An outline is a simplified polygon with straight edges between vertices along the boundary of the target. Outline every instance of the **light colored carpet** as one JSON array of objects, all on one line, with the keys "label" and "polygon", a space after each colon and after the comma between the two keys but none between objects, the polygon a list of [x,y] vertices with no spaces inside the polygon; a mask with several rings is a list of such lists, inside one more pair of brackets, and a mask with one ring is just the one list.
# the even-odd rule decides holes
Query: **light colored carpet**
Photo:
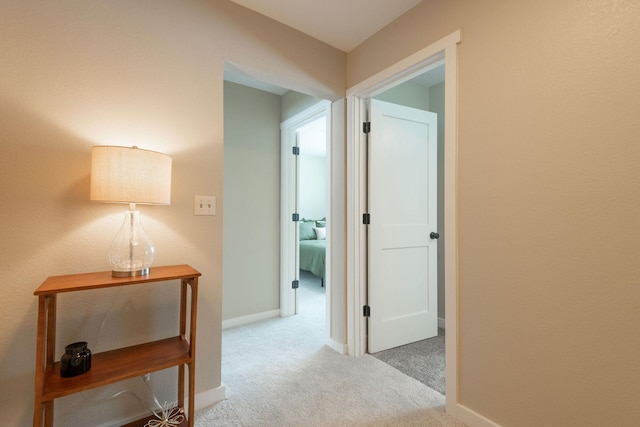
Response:
[{"label": "light colored carpet", "polygon": [[226,388],[227,400],[197,411],[195,421],[196,427],[231,426],[435,426],[456,427],[464,425],[444,412],[444,396],[374,357],[367,355],[357,358],[341,355],[324,345],[325,329],[324,304],[318,299],[324,299],[324,290],[318,281],[303,277],[300,290],[300,314],[284,319],[273,319],[246,326],[229,329],[223,332],[222,364],[222,380]]}]

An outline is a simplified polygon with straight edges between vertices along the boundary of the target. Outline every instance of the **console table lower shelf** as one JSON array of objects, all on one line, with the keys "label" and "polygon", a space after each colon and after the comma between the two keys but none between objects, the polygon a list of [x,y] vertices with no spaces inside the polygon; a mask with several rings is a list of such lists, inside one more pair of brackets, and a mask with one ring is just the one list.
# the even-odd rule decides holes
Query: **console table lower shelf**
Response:
[{"label": "console table lower shelf", "polygon": [[[177,405],[184,410],[184,419],[179,427],[194,427],[195,342],[197,310],[198,278],[201,274],[188,265],[154,267],[149,275],[125,278],[113,278],[110,271],[50,277],[33,293],[39,297],[38,310],[38,332],[37,339],[34,420],[33,427],[53,427],[54,399],[174,367],[178,369]],[[53,361],[55,357],[57,297],[61,293],[165,281],[180,280],[180,316],[179,335],[165,339],[93,354],[91,358],[91,369],[74,377],[63,378],[60,373],[61,363]],[[151,416],[125,425],[125,427],[141,427],[157,417]],[[186,400],[185,389],[189,390]]]}]

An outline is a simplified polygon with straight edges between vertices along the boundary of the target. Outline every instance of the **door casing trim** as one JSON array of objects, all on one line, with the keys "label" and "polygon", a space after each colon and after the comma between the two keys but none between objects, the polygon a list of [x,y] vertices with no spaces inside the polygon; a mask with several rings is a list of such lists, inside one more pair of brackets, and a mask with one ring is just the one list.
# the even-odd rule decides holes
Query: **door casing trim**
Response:
[{"label": "door casing trim", "polygon": [[445,243],[445,302],[447,329],[445,341],[446,355],[446,409],[459,418],[469,419],[469,413],[459,403],[458,386],[458,304],[457,293],[458,249],[457,174],[457,44],[461,42],[461,31],[458,30],[372,76],[347,90],[347,215],[346,219],[347,235],[347,346],[349,355],[358,356],[366,354],[366,318],[362,316],[362,307],[367,303],[366,262],[366,229],[361,220],[366,208],[366,137],[360,125],[366,118],[365,100],[429,70],[444,59],[445,67],[444,207],[445,227],[443,235]]}]

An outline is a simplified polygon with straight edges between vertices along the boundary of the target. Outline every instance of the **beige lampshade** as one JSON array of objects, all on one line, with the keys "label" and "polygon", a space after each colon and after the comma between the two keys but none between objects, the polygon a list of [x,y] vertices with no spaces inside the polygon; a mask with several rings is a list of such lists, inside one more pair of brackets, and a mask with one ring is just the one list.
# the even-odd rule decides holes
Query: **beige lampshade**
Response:
[{"label": "beige lampshade", "polygon": [[166,205],[170,204],[172,159],[168,155],[135,147],[103,146],[94,146],[92,151],[90,200],[96,201],[118,203],[155,204]]}]

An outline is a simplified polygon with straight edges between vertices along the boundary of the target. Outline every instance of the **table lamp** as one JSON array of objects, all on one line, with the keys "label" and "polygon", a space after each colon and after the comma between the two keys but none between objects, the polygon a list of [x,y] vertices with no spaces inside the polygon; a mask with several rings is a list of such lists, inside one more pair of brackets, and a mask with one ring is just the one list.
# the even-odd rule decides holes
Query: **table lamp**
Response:
[{"label": "table lamp", "polygon": [[112,270],[112,277],[126,277],[148,275],[153,261],[155,249],[152,242],[143,230],[140,220],[140,212],[136,210],[136,204],[170,205],[172,159],[168,155],[135,147],[103,146],[94,146],[92,150],[90,200],[111,203],[128,203],[129,207],[121,228],[113,240],[107,252],[107,261]]}]

